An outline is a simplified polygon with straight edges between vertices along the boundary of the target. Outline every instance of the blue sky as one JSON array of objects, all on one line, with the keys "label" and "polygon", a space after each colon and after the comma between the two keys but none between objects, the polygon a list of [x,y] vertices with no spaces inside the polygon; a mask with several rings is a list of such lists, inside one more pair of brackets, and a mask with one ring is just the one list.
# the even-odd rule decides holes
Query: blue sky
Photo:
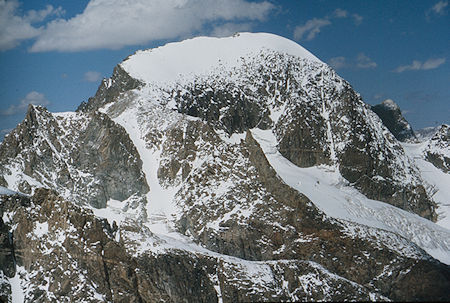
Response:
[{"label": "blue sky", "polygon": [[153,47],[199,35],[225,36],[238,31],[269,32],[292,39],[332,66],[362,95],[366,103],[375,104],[389,98],[398,103],[414,129],[450,122],[450,0],[379,0],[375,1],[287,0],[283,1],[217,0],[35,0],[0,0],[0,138],[22,120],[28,103],[45,105],[50,111],[71,111],[94,94],[103,77],[109,77],[115,65],[137,50]]}]

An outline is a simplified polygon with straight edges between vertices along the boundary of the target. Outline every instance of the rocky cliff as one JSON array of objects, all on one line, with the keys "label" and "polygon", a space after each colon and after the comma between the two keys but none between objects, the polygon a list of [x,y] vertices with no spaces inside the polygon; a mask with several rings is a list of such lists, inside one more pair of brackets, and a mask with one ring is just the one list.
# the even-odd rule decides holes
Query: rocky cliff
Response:
[{"label": "rocky cliff", "polygon": [[428,161],[438,168],[447,173],[450,173],[450,126],[443,124],[431,138],[425,150],[425,156]]},{"label": "rocky cliff", "polygon": [[45,187],[53,189],[77,202],[89,204],[95,207],[104,207],[109,199],[125,200],[133,195],[142,195],[148,191],[148,186],[141,169],[142,163],[139,155],[124,129],[112,121],[108,116],[98,112],[93,112],[88,114],[76,113],[68,113],[52,114],[42,107],[30,105],[24,121],[17,126],[11,133],[6,136],[0,147],[0,170],[5,181],[3,185],[30,195],[37,187]]},{"label": "rocky cliff", "polygon": [[134,54],[116,67],[111,78],[103,81],[96,95],[74,113],[51,113],[40,107],[30,107],[25,119],[0,145],[0,185],[29,195],[16,195],[7,190],[0,196],[2,271],[0,293],[4,301],[22,298],[26,301],[133,302],[205,302],[389,300],[449,300],[450,264],[450,230],[429,221],[438,219],[433,195],[415,162],[377,116],[346,81],[305,49],[291,41],[274,35],[245,33],[222,39],[201,37]]},{"label": "rocky cliff", "polygon": [[[8,235],[8,241],[2,244],[3,275],[12,279],[12,285],[4,285],[2,297],[5,302],[10,301],[10,293],[22,288],[24,301],[37,302],[63,301],[94,302],[104,301],[125,302],[151,302],[158,301],[181,302],[222,302],[276,300],[337,300],[444,300],[448,299],[447,287],[450,276],[449,268],[431,258],[422,250],[394,234],[378,231],[370,231],[364,227],[326,219],[309,206],[302,206],[308,199],[299,195],[295,201],[306,213],[299,211],[289,212],[290,218],[282,219],[280,223],[290,227],[283,220],[300,222],[285,230],[271,231],[268,222],[250,222],[249,233],[235,231],[234,238],[240,243],[245,240],[252,251],[271,249],[271,245],[258,240],[272,238],[274,245],[286,246],[287,250],[279,249],[276,254],[250,255],[241,250],[243,259],[215,253],[200,247],[181,248],[154,234],[138,221],[131,219],[120,225],[95,217],[93,213],[61,198],[50,190],[38,189],[31,198],[20,196],[1,196],[1,213],[5,221],[1,221],[2,239]],[[241,255],[238,244],[236,248],[228,246],[233,255]],[[269,210],[259,210],[267,216],[272,215]],[[351,236],[349,228],[356,232]],[[296,228],[298,234],[291,235]],[[368,232],[370,237],[361,236]]]},{"label": "rocky cliff", "polygon": [[392,99],[387,99],[381,103],[371,107],[374,112],[379,116],[383,123],[395,137],[398,140],[402,142],[408,140],[415,139],[415,134],[410,125],[407,121],[403,116],[401,112],[400,108]]}]

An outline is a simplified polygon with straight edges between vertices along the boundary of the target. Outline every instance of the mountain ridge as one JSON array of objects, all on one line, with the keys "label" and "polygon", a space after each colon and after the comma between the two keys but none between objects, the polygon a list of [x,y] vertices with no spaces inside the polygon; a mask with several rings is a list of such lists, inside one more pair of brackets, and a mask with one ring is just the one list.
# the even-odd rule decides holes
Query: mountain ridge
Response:
[{"label": "mountain ridge", "polygon": [[385,99],[382,103],[372,106],[372,110],[380,117],[384,124],[398,140],[403,142],[407,140],[412,140],[416,139],[416,135],[408,122],[403,116],[401,112],[400,108],[394,101],[390,99]]},{"label": "mountain ridge", "polygon": [[[18,190],[22,180],[29,182],[31,198],[0,195],[3,229],[15,235],[13,244],[5,241],[6,252],[17,246],[27,254],[16,255],[17,269],[6,271],[5,287],[27,286],[26,300],[74,299],[147,301],[162,300],[174,301],[347,300],[448,300],[449,268],[450,258],[449,230],[411,213],[415,212],[430,219],[436,219],[431,193],[415,162],[349,84],[323,63],[266,49],[238,60],[238,66],[215,65],[208,71],[191,78],[174,73],[174,82],[155,83],[133,78],[121,63],[116,67],[111,78],[103,80],[95,96],[73,113],[52,114],[42,108],[30,107],[29,116],[34,111],[47,118],[23,130],[31,135],[29,141],[18,139],[20,127],[10,135],[0,149],[9,158],[0,167],[6,186]],[[36,149],[35,159],[45,167],[32,171],[20,155],[26,142]],[[81,198],[77,198],[65,182],[44,182],[66,175],[60,167],[67,167],[70,178],[80,184]],[[64,254],[59,260],[70,268],[66,274],[55,273],[50,251]],[[60,150],[68,150],[87,166],[59,163]],[[106,194],[98,203],[94,189],[98,184]],[[45,273],[40,277],[31,265],[35,258]],[[390,204],[372,200],[382,198],[378,191],[387,191]],[[57,209],[74,209],[65,216],[52,210],[52,205]],[[78,253],[86,250],[93,261],[84,261]],[[112,184],[107,186],[104,178],[117,171]],[[73,145],[82,142],[87,152],[79,153]],[[60,141],[51,138],[51,133],[65,133]],[[99,158],[89,156],[100,148],[105,151]],[[48,290],[40,291],[42,279],[48,281]],[[86,281],[73,280],[77,273],[83,273]],[[13,252],[4,256],[12,267]],[[56,178],[41,178],[45,170]],[[71,297],[69,289],[81,290]],[[243,34],[232,39],[261,34]],[[45,124],[54,130],[47,134]],[[90,222],[86,228],[78,222]],[[112,195],[115,189],[122,195]],[[74,262],[64,263],[64,257]],[[38,189],[42,186],[56,190]],[[102,166],[98,171],[90,167]]]}]

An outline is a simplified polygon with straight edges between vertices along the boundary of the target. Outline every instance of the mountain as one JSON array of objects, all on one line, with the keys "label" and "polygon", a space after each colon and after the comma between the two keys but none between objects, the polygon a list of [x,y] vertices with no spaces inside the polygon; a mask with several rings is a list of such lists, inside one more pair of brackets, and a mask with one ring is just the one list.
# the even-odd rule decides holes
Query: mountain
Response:
[{"label": "mountain", "polygon": [[200,37],[134,53],[116,66],[111,77],[103,80],[96,94],[74,112],[52,114],[42,107],[30,106],[25,119],[0,144],[0,186],[23,194],[15,194],[5,190],[1,195],[1,270],[0,296],[4,300],[55,301],[195,302],[359,300],[449,300],[450,262],[450,234],[436,190],[449,184],[430,185],[406,143],[400,143],[353,88],[332,69],[299,45],[287,39],[269,34],[241,33],[229,38]]},{"label": "mountain", "polygon": [[450,172],[450,154],[449,150],[450,142],[450,126],[443,124],[438,130],[429,141],[425,151],[427,160],[432,163],[436,167],[447,173]]},{"label": "mountain", "polygon": [[372,106],[372,110],[379,116],[385,126],[389,129],[396,139],[403,142],[407,140],[415,139],[416,137],[410,125],[407,121],[403,116],[401,112],[400,108],[392,99],[388,99],[379,104]]},{"label": "mountain", "polygon": [[419,169],[420,174],[422,178],[428,185],[428,191],[438,206],[438,224],[448,228],[450,225],[450,205],[449,201],[450,193],[450,187],[447,185],[450,184],[450,153],[449,126],[444,124],[436,129],[434,135],[428,136],[430,138],[414,143],[403,143],[403,147],[410,158],[414,160],[415,164]]},{"label": "mountain", "polygon": [[437,132],[440,127],[438,126],[434,127],[428,127],[421,129],[415,131],[416,136],[419,141],[424,141],[429,139]]}]

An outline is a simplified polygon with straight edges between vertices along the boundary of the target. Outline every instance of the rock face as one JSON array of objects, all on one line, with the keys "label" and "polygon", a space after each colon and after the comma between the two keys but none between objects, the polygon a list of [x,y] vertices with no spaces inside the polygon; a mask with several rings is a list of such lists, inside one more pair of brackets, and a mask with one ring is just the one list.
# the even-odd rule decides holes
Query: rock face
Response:
[{"label": "rock face", "polygon": [[[450,231],[429,221],[436,217],[435,206],[417,169],[400,144],[348,83],[322,62],[294,42],[271,34],[246,34],[225,38],[197,38],[132,55],[116,67],[111,78],[103,80],[96,95],[74,113],[51,113],[41,107],[30,106],[25,119],[0,145],[0,185],[29,195],[15,195],[9,191],[0,192],[0,299],[8,302],[22,295],[25,302],[69,301],[84,302],[225,302],[290,301],[449,300],[450,267]],[[202,49],[216,49],[217,53],[201,52]],[[164,68],[155,69],[160,62],[167,62]]]},{"label": "rock face", "polygon": [[415,131],[416,136],[419,141],[422,142],[426,140],[428,140],[437,132],[440,127],[439,126],[437,127],[428,127],[421,129]]},{"label": "rock face", "polygon": [[424,151],[426,159],[438,168],[447,173],[450,172],[450,126],[443,124],[437,131],[429,141],[427,146]]},{"label": "rock face", "polygon": [[0,146],[0,169],[10,188],[29,194],[37,187],[45,187],[54,189],[66,196],[80,202],[89,204],[95,207],[104,207],[109,199],[113,199],[122,201],[134,195],[142,195],[148,191],[148,186],[141,169],[142,163],[136,149],[123,128],[115,123],[107,116],[98,112],[87,114],[77,113],[51,114],[45,108],[30,105],[24,121],[4,139]]},{"label": "rock face", "polygon": [[[309,167],[322,164],[338,165],[342,176],[357,187],[369,198],[383,201],[433,220],[436,218],[434,202],[428,197],[414,166],[405,154],[400,144],[383,126],[381,122],[349,84],[323,63],[276,52],[265,50],[247,57],[238,58],[239,64],[231,68],[221,65],[214,67],[206,74],[197,75],[192,81],[183,77],[163,84],[150,83],[141,89],[141,94],[163,106],[175,109],[180,113],[199,118],[210,123],[214,129],[223,130],[228,134],[241,133],[251,128],[272,129],[278,140],[278,150],[288,159],[300,167]],[[136,58],[132,56],[121,64],[124,69],[128,68],[138,76],[142,77],[141,82],[154,79],[146,74],[146,69],[133,70],[134,66],[139,66],[143,61],[142,54]]]},{"label": "rock face", "polygon": [[[28,302],[70,301],[85,302],[98,302],[102,301],[115,302],[154,302],[169,298],[173,302],[199,300],[206,303],[208,296],[213,299],[214,288],[210,285],[209,292],[204,277],[196,273],[188,256],[169,255],[160,257],[134,258],[127,251],[116,225],[110,226],[107,220],[98,220],[92,213],[63,200],[50,190],[38,189],[31,199],[18,201],[16,197],[2,197],[2,214],[7,216],[10,225],[6,225],[14,236],[14,258],[17,263],[16,270],[4,273],[8,276],[20,275],[23,282],[24,300]],[[178,277],[172,275],[172,271],[179,271]],[[12,223],[16,227],[11,230]]]},{"label": "rock face", "polygon": [[[31,198],[15,196],[1,196],[1,215],[8,220],[2,224],[2,235],[6,229],[12,236],[12,244],[2,245],[2,251],[12,251],[6,258],[2,271],[6,277],[20,276],[25,301],[64,301],[93,302],[108,301],[147,302],[161,301],[178,302],[225,302],[271,300],[385,300],[389,298],[396,300],[448,300],[447,284],[450,277],[450,269],[430,258],[414,246],[410,246],[399,254],[384,246],[380,246],[373,241],[360,240],[342,234],[342,226],[337,222],[324,222],[321,230],[309,229],[309,240],[297,247],[311,258],[320,260],[328,265],[321,265],[313,260],[292,259],[286,262],[284,254],[266,261],[250,261],[198,252],[190,252],[171,249],[156,254],[148,250],[145,254],[135,255],[135,249],[141,242],[137,237],[146,228],[133,219],[119,228],[114,223],[110,225],[107,220],[96,218],[92,213],[62,199],[50,190],[39,188]],[[147,231],[146,239],[153,239],[154,243],[165,241]],[[353,265],[350,272],[339,264],[345,260]],[[339,276],[331,272],[346,273],[353,281]],[[420,280],[426,288],[409,286]],[[390,241],[405,241],[392,234]],[[10,301],[10,294],[2,296],[6,302]],[[262,227],[256,225],[251,229],[256,230]]]},{"label": "rock face", "polygon": [[372,110],[379,116],[385,126],[389,129],[396,139],[403,142],[407,140],[414,139],[415,135],[411,127],[407,121],[403,116],[399,107],[393,100],[388,99],[379,104],[372,106]]},{"label": "rock face", "polygon": [[114,69],[111,77],[103,80],[96,93],[94,97],[89,98],[88,102],[82,102],[76,111],[94,111],[96,110],[106,103],[115,100],[123,93],[127,91],[135,89],[143,85],[140,81],[129,76],[127,72],[125,72],[121,66],[117,65]]}]

